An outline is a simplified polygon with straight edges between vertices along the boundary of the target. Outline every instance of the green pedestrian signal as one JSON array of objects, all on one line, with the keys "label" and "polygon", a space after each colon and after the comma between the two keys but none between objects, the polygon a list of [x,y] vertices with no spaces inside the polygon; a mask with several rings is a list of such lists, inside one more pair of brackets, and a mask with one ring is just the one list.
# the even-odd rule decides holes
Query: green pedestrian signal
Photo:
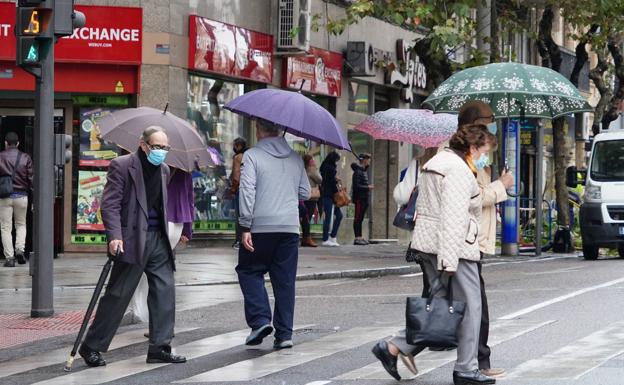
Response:
[{"label": "green pedestrian signal", "polygon": [[34,43],[30,48],[27,56],[26,59],[27,62],[34,62],[38,61],[38,56],[39,58],[38,52],[37,48],[36,50]]}]

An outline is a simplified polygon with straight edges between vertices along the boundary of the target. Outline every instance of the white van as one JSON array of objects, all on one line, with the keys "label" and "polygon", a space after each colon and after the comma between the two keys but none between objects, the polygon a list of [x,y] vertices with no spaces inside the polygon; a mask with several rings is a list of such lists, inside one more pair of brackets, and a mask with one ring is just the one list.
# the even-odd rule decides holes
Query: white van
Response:
[{"label": "white van", "polygon": [[[584,257],[588,260],[594,260],[598,258],[600,247],[617,248],[620,257],[624,258],[624,131],[609,132],[601,133],[594,137],[591,152],[588,170],[579,172],[585,174],[585,190],[583,202],[580,208],[580,224]],[[569,187],[574,187],[583,182],[576,179],[578,170],[572,167],[567,170],[567,183]]]}]

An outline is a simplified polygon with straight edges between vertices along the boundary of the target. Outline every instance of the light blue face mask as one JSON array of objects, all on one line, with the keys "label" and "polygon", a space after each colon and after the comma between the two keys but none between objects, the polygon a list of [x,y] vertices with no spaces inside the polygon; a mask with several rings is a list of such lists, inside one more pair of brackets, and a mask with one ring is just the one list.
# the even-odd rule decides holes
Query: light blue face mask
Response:
[{"label": "light blue face mask", "polygon": [[157,166],[161,165],[163,161],[164,161],[166,157],[168,152],[167,150],[159,149],[152,149],[154,150],[150,150],[149,155],[148,153],[147,159],[152,165]]},{"label": "light blue face mask", "polygon": [[489,132],[493,134],[494,135],[496,135],[497,131],[497,123],[495,122],[491,122],[486,125]]},{"label": "light blue face mask", "polygon": [[474,165],[477,169],[481,170],[485,168],[489,163],[489,159],[488,155],[484,154],[480,154],[482,155],[475,161],[474,160]]}]

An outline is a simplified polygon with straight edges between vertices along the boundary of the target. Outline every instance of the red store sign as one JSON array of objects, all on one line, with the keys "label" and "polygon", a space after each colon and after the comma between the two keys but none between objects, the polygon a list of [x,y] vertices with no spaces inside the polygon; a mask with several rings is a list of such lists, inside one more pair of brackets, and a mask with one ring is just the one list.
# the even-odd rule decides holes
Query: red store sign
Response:
[{"label": "red store sign", "polygon": [[[86,25],[82,28],[75,30],[72,36],[61,38],[55,46],[55,62],[106,63],[140,65],[142,57],[142,8],[122,7],[90,6],[75,5],[76,9],[84,13],[86,17]],[[15,3],[0,2],[0,60],[15,61],[16,40],[13,31],[15,23]]]},{"label": "red store sign", "polygon": [[189,69],[205,72],[210,72],[267,83],[272,81],[273,36],[271,35],[249,30],[232,25],[200,17],[192,14],[189,20]]},{"label": "red store sign", "polygon": [[343,58],[341,54],[316,48],[310,48],[309,52],[312,56],[292,56],[284,58],[284,64],[283,87],[318,94],[336,97],[341,97],[341,80],[342,74]]}]

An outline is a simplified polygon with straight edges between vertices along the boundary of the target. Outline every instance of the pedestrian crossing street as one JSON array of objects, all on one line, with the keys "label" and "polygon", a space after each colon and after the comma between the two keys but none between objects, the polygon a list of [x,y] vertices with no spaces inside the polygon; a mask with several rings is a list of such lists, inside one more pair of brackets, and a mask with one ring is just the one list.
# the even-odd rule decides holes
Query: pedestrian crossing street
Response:
[{"label": "pedestrian crossing street", "polygon": [[[296,345],[293,349],[274,351],[269,348],[268,343],[258,348],[265,353],[251,358],[242,357],[238,360],[200,373],[194,372],[190,376],[181,369],[173,384],[225,382],[249,383],[255,380],[269,378],[291,368],[306,371],[306,364],[323,359],[341,360],[339,353],[358,348],[368,352],[375,341],[390,336],[399,329],[401,325],[383,326],[354,327],[344,330],[329,331],[314,339],[308,339]],[[570,384],[611,359],[624,353],[624,322],[616,322],[572,342],[568,345],[539,357],[535,357],[512,368],[508,368],[508,375],[498,383],[514,384],[514,379],[533,380],[539,384],[539,379],[568,380]],[[71,347],[51,350],[0,364],[0,384],[21,384],[33,382],[15,382],[20,374],[42,368],[48,378],[35,384],[42,385],[98,384],[113,381],[122,381],[127,377],[141,375],[168,365],[164,364],[145,364],[145,354],[111,362],[106,367],[87,369],[78,355],[73,372],[63,372],[62,367]],[[244,329],[211,336],[177,346],[175,350],[190,360],[199,359],[235,348],[240,348],[249,330]],[[340,374],[314,373],[315,380],[305,385],[357,384],[365,380],[369,383],[390,379],[388,375],[371,354],[366,354],[367,359],[361,362],[361,367],[354,369],[349,366]],[[555,320],[531,321],[520,319],[499,319],[492,322],[490,332],[490,343],[492,347],[517,339],[554,324]],[[437,352],[425,350],[415,359],[420,373],[416,377],[408,372],[399,361],[400,373],[405,380],[422,376],[454,361],[456,356],[455,351]],[[106,357],[114,357],[114,350],[146,342],[142,330],[133,330],[117,334]],[[180,335],[197,329],[187,328],[178,328],[175,333]],[[308,329],[316,325],[299,325],[296,330]],[[180,368],[183,364],[171,368],[171,372]]]}]

